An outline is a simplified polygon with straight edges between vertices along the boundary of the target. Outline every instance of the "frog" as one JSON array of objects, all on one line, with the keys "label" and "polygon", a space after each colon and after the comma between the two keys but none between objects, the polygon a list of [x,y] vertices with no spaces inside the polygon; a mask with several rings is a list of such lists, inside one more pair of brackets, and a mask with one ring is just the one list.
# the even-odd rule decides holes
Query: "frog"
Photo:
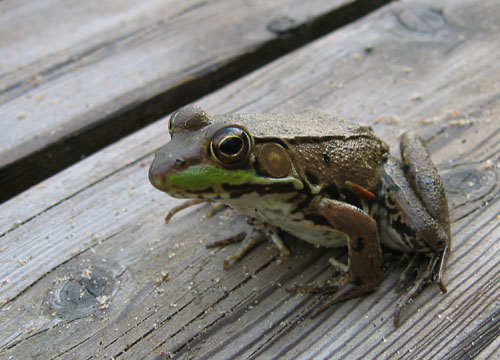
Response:
[{"label": "frog", "polygon": [[372,128],[347,121],[321,111],[309,110],[293,114],[270,113],[210,115],[198,105],[187,105],[171,115],[168,125],[171,140],[156,153],[149,170],[149,180],[155,188],[175,198],[190,199],[185,205],[173,210],[168,217],[182,208],[207,201],[213,201],[230,207],[248,217],[252,229],[242,236],[239,250],[224,260],[224,268],[244,257],[252,248],[268,238],[285,257],[291,254],[283,239],[285,233],[323,249],[347,247],[347,263],[332,257],[328,261],[337,272],[324,284],[296,284],[288,290],[324,294],[325,301],[314,310],[314,316],[334,304],[375,291],[382,279],[384,270],[383,249],[387,248],[409,259],[396,287],[400,295],[394,314],[394,325],[399,327],[401,311],[431,283],[437,284],[443,293],[447,291],[443,281],[443,274],[451,248],[451,238],[448,205],[442,180],[422,138],[412,131],[403,132],[400,143],[401,160],[391,156],[388,144],[376,136]]}]

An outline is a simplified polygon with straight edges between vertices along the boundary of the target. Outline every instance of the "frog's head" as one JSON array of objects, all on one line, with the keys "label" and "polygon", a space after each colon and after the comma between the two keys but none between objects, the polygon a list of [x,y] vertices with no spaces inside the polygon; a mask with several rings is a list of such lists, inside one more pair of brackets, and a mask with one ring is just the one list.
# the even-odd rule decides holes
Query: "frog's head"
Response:
[{"label": "frog's head", "polygon": [[285,145],[276,139],[256,138],[242,125],[237,122],[238,117],[230,115],[222,115],[211,117],[201,108],[191,105],[183,108],[172,115],[169,121],[170,142],[157,152],[149,171],[149,178],[154,187],[174,197],[183,198],[221,199],[236,198],[243,194],[255,192],[259,194],[296,191],[302,189],[304,185],[297,175]]}]

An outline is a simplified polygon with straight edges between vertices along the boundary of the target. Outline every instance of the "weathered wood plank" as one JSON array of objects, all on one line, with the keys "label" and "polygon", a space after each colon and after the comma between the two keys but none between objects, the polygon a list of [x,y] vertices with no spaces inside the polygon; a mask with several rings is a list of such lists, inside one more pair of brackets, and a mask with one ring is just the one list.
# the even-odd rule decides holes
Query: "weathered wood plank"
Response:
[{"label": "weathered wood plank", "polygon": [[[162,120],[49,180],[44,188],[35,188],[1,206],[2,213],[25,205],[31,197],[37,199],[33,212],[20,212],[21,223],[2,225],[0,261],[0,298],[8,299],[1,313],[0,343],[6,357],[77,358],[105,357],[142,358],[166,357],[187,358],[231,357],[300,358],[456,358],[469,355],[498,356],[499,230],[499,214],[500,92],[499,40],[496,29],[500,15],[500,4],[491,2],[482,7],[473,1],[412,1],[397,2],[353,25],[340,30],[211,95],[200,102],[209,112],[282,110],[293,112],[310,106],[374,125],[375,131],[396,149],[397,135],[404,129],[415,128],[430,141],[430,148],[444,178],[452,213],[453,251],[445,277],[449,292],[442,296],[436,287],[430,287],[403,313],[403,323],[397,330],[392,327],[392,315],[397,297],[393,290],[399,271],[391,271],[378,290],[371,295],[336,305],[313,320],[304,316],[316,297],[288,295],[284,290],[294,282],[326,279],[329,274],[327,258],[336,252],[324,252],[288,238],[293,257],[283,260],[271,245],[261,245],[229,271],[222,270],[222,260],[230,249],[207,250],[201,245],[245,225],[243,219],[232,220],[225,215],[202,221],[203,207],[181,214],[168,225],[162,224],[162,216],[178,202],[156,192],[146,181],[147,163],[166,136],[166,120]],[[98,165],[95,180],[78,181],[78,176]],[[105,278],[100,288],[88,280]]]},{"label": "weathered wood plank", "polygon": [[126,1],[66,1],[63,6],[52,0],[40,2],[24,1],[0,1],[0,42],[1,46],[0,77],[0,125],[10,130],[0,133],[0,176],[4,185],[0,191],[0,201],[36,183],[108,144],[165,115],[183,103],[196,99],[234,77],[239,76],[330,29],[340,26],[351,19],[387,1],[319,0],[305,2],[296,0],[264,1],[208,1],[204,0],[170,1],[149,0],[140,2]]}]

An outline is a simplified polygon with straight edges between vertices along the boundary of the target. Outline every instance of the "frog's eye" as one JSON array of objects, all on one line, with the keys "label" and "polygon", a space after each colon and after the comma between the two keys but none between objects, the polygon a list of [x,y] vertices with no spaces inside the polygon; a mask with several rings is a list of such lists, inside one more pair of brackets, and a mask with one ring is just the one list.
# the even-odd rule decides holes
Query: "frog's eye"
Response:
[{"label": "frog's eye", "polygon": [[251,143],[251,138],[243,129],[236,127],[229,127],[218,131],[214,136],[210,144],[210,149],[211,155],[215,160],[225,164],[236,164],[241,163],[247,160],[250,153]]}]

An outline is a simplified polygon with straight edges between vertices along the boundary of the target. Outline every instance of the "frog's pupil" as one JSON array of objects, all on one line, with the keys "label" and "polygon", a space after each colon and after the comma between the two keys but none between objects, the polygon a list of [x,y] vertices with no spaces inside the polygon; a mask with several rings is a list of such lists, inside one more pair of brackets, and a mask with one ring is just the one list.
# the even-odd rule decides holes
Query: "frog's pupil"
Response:
[{"label": "frog's pupil", "polygon": [[221,152],[227,155],[235,155],[239,153],[243,146],[243,142],[241,138],[237,137],[227,137],[221,144],[219,148]]}]

